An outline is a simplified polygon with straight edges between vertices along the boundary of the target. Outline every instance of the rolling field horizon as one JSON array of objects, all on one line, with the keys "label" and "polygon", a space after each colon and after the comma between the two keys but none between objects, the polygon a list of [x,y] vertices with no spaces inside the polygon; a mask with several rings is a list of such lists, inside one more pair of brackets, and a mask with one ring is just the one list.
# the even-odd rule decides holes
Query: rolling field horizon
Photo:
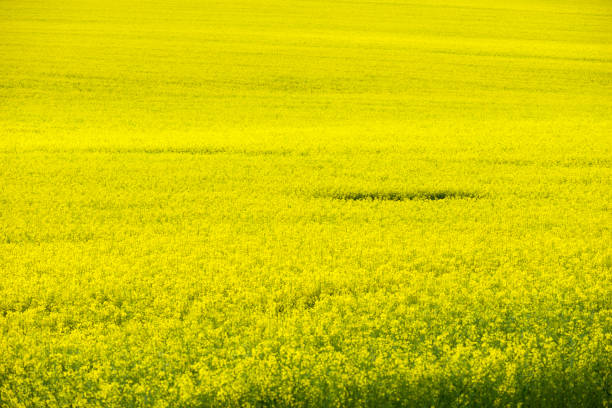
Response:
[{"label": "rolling field horizon", "polygon": [[612,395],[612,4],[604,0],[509,0],[503,3],[481,0],[227,0],[128,0],[0,0],[0,407],[611,407]]}]

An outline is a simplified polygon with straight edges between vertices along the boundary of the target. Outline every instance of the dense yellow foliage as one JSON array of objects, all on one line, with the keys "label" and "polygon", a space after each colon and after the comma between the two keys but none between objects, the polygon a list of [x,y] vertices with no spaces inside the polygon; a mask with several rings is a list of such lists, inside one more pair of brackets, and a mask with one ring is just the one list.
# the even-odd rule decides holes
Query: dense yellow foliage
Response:
[{"label": "dense yellow foliage", "polygon": [[1,0],[0,5],[0,407],[431,406],[610,406],[612,377],[612,4],[607,0],[488,0],[299,0]]}]

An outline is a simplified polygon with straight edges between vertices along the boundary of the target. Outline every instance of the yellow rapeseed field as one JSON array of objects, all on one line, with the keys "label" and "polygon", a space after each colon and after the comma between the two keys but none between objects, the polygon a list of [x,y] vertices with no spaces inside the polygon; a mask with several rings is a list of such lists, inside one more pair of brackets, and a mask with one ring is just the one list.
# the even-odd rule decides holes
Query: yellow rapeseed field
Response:
[{"label": "yellow rapeseed field", "polygon": [[603,0],[0,0],[0,407],[612,407],[612,1]]}]

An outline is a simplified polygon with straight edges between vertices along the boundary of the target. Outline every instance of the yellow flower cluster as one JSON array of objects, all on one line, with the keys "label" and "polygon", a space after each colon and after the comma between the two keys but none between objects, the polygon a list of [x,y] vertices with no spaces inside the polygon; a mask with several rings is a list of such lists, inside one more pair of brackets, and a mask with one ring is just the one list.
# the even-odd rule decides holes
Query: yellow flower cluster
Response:
[{"label": "yellow flower cluster", "polygon": [[200,1],[34,0],[0,1],[0,407],[610,407],[612,387],[612,58],[611,6],[604,1],[491,0],[415,1],[257,0]]}]

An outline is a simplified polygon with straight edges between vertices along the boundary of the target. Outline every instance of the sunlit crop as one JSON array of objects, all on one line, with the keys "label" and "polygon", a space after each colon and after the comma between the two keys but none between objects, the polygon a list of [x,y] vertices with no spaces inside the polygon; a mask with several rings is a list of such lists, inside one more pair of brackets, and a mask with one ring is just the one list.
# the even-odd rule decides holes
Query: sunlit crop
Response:
[{"label": "sunlit crop", "polygon": [[607,0],[410,0],[61,0],[0,0],[0,408],[8,407],[511,407],[610,407],[612,387],[612,4]]}]

